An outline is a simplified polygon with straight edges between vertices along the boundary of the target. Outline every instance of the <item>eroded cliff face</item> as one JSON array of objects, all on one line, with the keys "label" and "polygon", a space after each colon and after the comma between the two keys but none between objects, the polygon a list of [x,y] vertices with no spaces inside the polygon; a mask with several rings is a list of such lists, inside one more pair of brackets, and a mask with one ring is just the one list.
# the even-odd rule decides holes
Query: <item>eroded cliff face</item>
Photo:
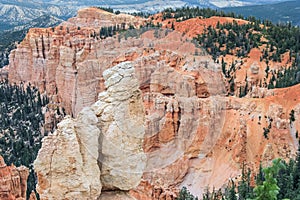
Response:
[{"label": "eroded cliff face", "polygon": [[143,151],[142,146],[145,132],[144,125],[144,109],[139,88],[138,80],[135,78],[134,69],[130,62],[124,62],[104,72],[105,85],[107,90],[99,94],[99,100],[90,107],[84,108],[78,115],[76,119],[68,117],[58,124],[58,129],[52,134],[44,138],[42,147],[39,152],[36,160],[34,164],[34,168],[37,173],[38,179],[38,183],[37,190],[40,195],[41,199],[98,199],[102,190],[120,190],[127,191],[136,187],[140,182],[146,163],[146,157]]},{"label": "eroded cliff face", "polygon": [[[222,111],[217,111],[216,115],[210,119],[214,121],[216,126],[209,126],[206,131],[202,125],[197,128],[199,132],[194,135],[195,140],[191,143],[191,149],[193,149],[196,156],[189,161],[189,171],[187,175],[181,183],[181,186],[187,186],[192,193],[197,194],[202,194],[205,190],[204,185],[219,188],[231,178],[240,177],[242,164],[244,163],[253,170],[257,170],[260,162],[265,166],[269,165],[272,160],[279,157],[289,160],[288,159],[295,156],[298,140],[295,129],[300,126],[299,115],[297,115],[298,120],[294,123],[290,123],[289,114],[292,109],[299,107],[299,101],[286,101],[293,96],[298,99],[299,97],[300,86],[296,86],[288,90],[274,90],[274,96],[270,96],[263,99],[233,98],[232,97],[219,100],[225,103]],[[264,137],[264,127],[270,130],[268,137]],[[214,109],[210,109],[209,113],[200,112],[202,116],[209,116]]]},{"label": "eroded cliff face", "polygon": [[[115,15],[96,8],[81,9],[78,13],[78,17],[73,18],[57,27],[53,28],[41,29],[36,28],[30,29],[26,37],[10,55],[10,63],[8,69],[9,73],[8,78],[10,82],[30,82],[38,87],[42,93],[45,91],[52,99],[53,103],[58,103],[64,107],[69,114],[76,116],[83,107],[91,105],[96,102],[98,93],[103,91],[103,80],[101,76],[104,70],[111,66],[112,59],[116,56],[121,54],[117,51],[111,51],[119,46],[117,38],[104,41],[99,37],[92,37],[95,33],[99,34],[100,28],[104,26],[108,26],[123,25],[126,29],[130,25],[142,25],[145,20],[139,19],[129,15]],[[135,45],[128,42],[122,49]]]},{"label": "eroded cliff face", "polygon": [[[64,26],[53,29],[32,29],[24,40],[12,54],[9,69],[9,81],[28,81],[39,86],[41,90],[52,96],[52,101],[61,104],[69,114],[80,115],[77,119],[66,119],[71,127],[72,138],[84,137],[78,128],[91,124],[101,132],[89,136],[101,143],[99,154],[102,190],[129,190],[131,196],[140,199],[176,199],[179,187],[186,186],[194,195],[200,195],[208,185],[219,189],[228,179],[240,176],[240,169],[243,162],[250,168],[257,169],[261,160],[265,165],[276,157],[289,158],[295,155],[297,145],[296,130],[300,130],[300,85],[286,89],[263,91],[252,90],[252,94],[244,98],[226,97],[226,87],[220,68],[202,49],[195,46],[187,36],[179,32],[167,30],[151,30],[145,29],[129,31],[114,37],[103,39],[91,37],[98,25],[89,25],[94,22],[83,14],[68,22]],[[95,158],[88,158],[86,162],[79,154],[81,144],[72,139],[77,150],[65,156],[77,155],[79,166],[86,165]],[[67,149],[70,141],[60,125],[57,132],[53,134],[50,144],[58,138],[62,137]],[[53,150],[46,138],[41,151],[40,163],[47,154]],[[92,106],[89,110],[95,123],[86,122],[79,126],[78,123],[88,117],[82,113],[87,112],[84,106]],[[295,110],[296,121],[292,123],[288,122],[291,109]],[[39,179],[43,180],[50,175],[40,168]],[[124,72],[136,76],[138,83],[127,77]],[[270,127],[268,139],[263,136],[264,129]],[[132,72],[126,61],[130,61],[136,71]],[[140,160],[141,165],[132,164],[131,160]],[[45,195],[49,185],[39,190]],[[101,12],[105,17],[110,18],[114,15]],[[118,193],[122,196],[130,199],[129,194]],[[106,195],[113,199],[112,192],[108,191]],[[91,13],[88,15],[97,17],[99,13]],[[129,176],[133,171],[137,172],[135,177]],[[81,176],[84,176],[83,169],[79,168]],[[71,188],[65,190],[78,191],[75,187]],[[65,176],[57,173],[56,178]],[[119,64],[124,67],[112,67]],[[95,11],[84,10],[83,13]],[[144,129],[144,137],[140,138]],[[82,28],[78,31],[77,24]],[[140,106],[142,100],[144,108]],[[107,69],[112,69],[102,73]]]},{"label": "eroded cliff face", "polygon": [[0,199],[3,200],[16,200],[16,199],[20,200],[24,200],[26,199],[27,179],[29,174],[29,170],[25,167],[24,166],[16,167],[14,165],[8,166],[5,164],[4,160],[1,155],[0,158]]},{"label": "eroded cliff face", "polygon": [[[183,37],[181,33],[168,30],[162,31],[158,30],[146,31],[150,28],[146,28],[139,30],[134,30],[102,40],[100,36],[92,36],[99,32],[100,27],[119,23],[132,24],[128,18],[101,11],[95,8],[90,8],[79,11],[79,16],[71,19],[60,26],[54,28],[42,29],[31,29],[26,37],[10,55],[10,63],[8,69],[8,77],[10,82],[30,82],[38,87],[41,92],[45,92],[50,96],[53,103],[57,103],[64,107],[67,113],[76,116],[83,107],[92,105],[97,100],[98,94],[104,90],[103,71],[118,63],[126,61],[133,61],[137,72],[137,76],[140,82],[141,89],[150,89],[150,80],[153,81],[152,88],[167,95],[168,92],[174,93],[178,91],[172,90],[181,87],[182,92],[186,86],[188,88],[187,95],[191,96],[195,94],[199,97],[205,97],[209,95],[206,88],[208,83],[215,81],[217,86],[223,83],[214,80],[215,73],[210,73],[210,76],[203,76],[203,71],[198,69],[199,66],[205,67],[215,65],[208,56],[196,56],[194,64],[185,64],[193,62],[194,54],[201,55],[205,55],[202,49],[195,46],[188,37]],[[97,15],[103,25],[99,26],[90,24],[90,16]],[[173,81],[171,76],[168,81],[164,81],[164,75],[175,76],[181,79]],[[86,22],[78,29],[77,21]],[[138,20],[139,25],[143,24],[145,20]],[[217,74],[217,79],[220,80],[221,74]],[[189,83],[182,83],[187,79]],[[118,18],[117,23],[115,19]]]}]

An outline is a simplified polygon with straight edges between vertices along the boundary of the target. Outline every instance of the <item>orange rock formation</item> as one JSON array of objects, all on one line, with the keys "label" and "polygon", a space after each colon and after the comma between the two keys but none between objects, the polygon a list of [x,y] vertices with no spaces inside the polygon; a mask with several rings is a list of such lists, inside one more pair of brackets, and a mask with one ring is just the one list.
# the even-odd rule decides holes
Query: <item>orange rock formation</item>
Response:
[{"label": "orange rock formation", "polygon": [[[234,19],[228,18],[193,19],[175,24],[179,31],[141,29],[105,39],[90,36],[102,25],[98,19],[106,19],[105,24],[116,24],[115,15],[93,9],[80,11],[78,16],[53,29],[31,29],[25,39],[10,56],[9,75],[9,81],[14,82],[25,81],[34,84],[51,96],[53,102],[58,103],[64,107],[68,113],[75,115],[84,107],[96,102],[98,93],[105,89],[102,74],[104,70],[124,61],[129,61],[133,63],[140,86],[145,109],[146,123],[146,132],[144,140],[144,150],[147,155],[147,165],[140,185],[129,193],[139,199],[175,199],[179,187],[186,186],[194,195],[200,195],[207,186],[219,188],[225,184],[229,178],[234,178],[240,175],[240,168],[243,163],[256,170],[261,160],[265,165],[277,156],[287,159],[294,156],[298,143],[295,134],[296,130],[300,130],[300,85],[285,89],[254,92],[251,97],[265,97],[263,98],[244,98],[226,97],[225,82],[222,75],[220,65],[215,63],[207,53],[192,43],[190,36],[199,32],[192,30],[183,36],[182,32],[186,32],[195,22],[200,30],[204,23],[216,24],[218,20],[230,21]],[[296,121],[292,123],[288,122],[291,109],[295,110]],[[263,135],[263,128],[271,126],[268,140]],[[133,17],[131,23],[125,17],[123,22],[128,24],[135,22]],[[250,70],[257,71],[257,66],[253,66]]]},{"label": "orange rock formation", "polygon": [[13,166],[15,165],[8,166],[6,165],[2,156],[0,156],[0,199],[3,200],[24,200],[26,199],[27,179],[29,174],[29,170],[25,167],[24,166],[18,167]]}]

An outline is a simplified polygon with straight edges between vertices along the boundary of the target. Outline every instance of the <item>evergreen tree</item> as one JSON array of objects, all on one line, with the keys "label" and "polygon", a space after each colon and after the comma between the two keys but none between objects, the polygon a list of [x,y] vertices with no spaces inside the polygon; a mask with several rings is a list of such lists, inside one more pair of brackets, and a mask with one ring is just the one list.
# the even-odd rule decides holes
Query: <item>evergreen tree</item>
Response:
[{"label": "evergreen tree", "polygon": [[290,115],[290,123],[294,122],[295,120],[295,111],[293,110],[291,110]]},{"label": "evergreen tree", "polygon": [[198,198],[193,196],[188,190],[185,186],[180,190],[179,195],[177,198],[177,200],[198,200]]},{"label": "evergreen tree", "polygon": [[221,64],[222,66],[222,71],[225,76],[226,76],[227,72],[226,71],[226,64],[223,57],[222,58]]},{"label": "evergreen tree", "polygon": [[250,169],[247,171],[246,172],[245,165],[243,162],[242,169],[242,176],[241,180],[238,185],[238,192],[239,200],[245,200],[252,197],[252,193],[253,193],[252,189],[250,185],[250,177],[251,173]]},{"label": "evergreen tree", "polygon": [[256,185],[261,185],[265,179],[264,176],[262,165],[260,162],[259,171],[256,177]]},{"label": "evergreen tree", "polygon": [[231,186],[229,190],[229,193],[228,200],[237,200],[236,191],[235,184],[233,180],[231,180]]},{"label": "evergreen tree", "polygon": [[279,193],[280,188],[278,187],[276,177],[278,174],[279,170],[285,167],[286,166],[282,163],[281,159],[276,159],[272,161],[272,166],[263,169],[263,170],[265,177],[265,182],[264,180],[262,184],[256,186],[254,189],[255,196],[253,200],[277,200],[277,196]]},{"label": "evergreen tree", "polygon": [[298,195],[300,195],[300,140],[299,142],[297,156],[295,162],[295,166],[293,170],[293,188],[295,192],[296,190],[295,196]]},{"label": "evergreen tree", "polygon": [[37,89],[31,86],[30,84],[25,88],[23,84],[18,85],[16,84],[12,85],[5,81],[0,83],[0,130],[0,152],[4,159],[8,165],[13,164],[17,166],[23,165],[27,166],[30,170],[27,187],[28,195],[33,190],[35,190],[36,178],[33,172],[32,165],[41,146],[41,141],[43,137],[41,130],[43,129],[44,121],[44,115],[41,109],[45,108],[49,101],[47,97],[39,93]]}]

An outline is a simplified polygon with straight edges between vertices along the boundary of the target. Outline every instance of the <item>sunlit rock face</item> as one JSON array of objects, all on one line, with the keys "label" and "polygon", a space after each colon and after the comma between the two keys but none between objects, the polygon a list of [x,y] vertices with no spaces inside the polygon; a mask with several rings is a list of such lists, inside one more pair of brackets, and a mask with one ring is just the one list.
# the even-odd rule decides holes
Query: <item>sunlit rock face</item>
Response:
[{"label": "sunlit rock face", "polygon": [[[52,134],[43,139],[43,144],[34,163],[34,168],[37,173],[38,179],[37,191],[40,195],[41,199],[75,199],[79,197],[82,199],[97,199],[101,192],[100,171],[97,161],[98,151],[98,140],[100,132],[95,125],[97,123],[97,119],[90,110],[84,109],[77,120],[72,119],[68,117],[58,124],[58,129]],[[86,145],[89,145],[88,149]]]},{"label": "sunlit rock face", "polygon": [[100,158],[101,168],[101,182],[106,190],[112,190],[116,188],[122,190],[129,190],[136,187],[140,182],[146,163],[146,157],[143,150],[143,143],[145,131],[144,122],[145,124],[145,113],[138,81],[135,77],[134,70],[131,63],[125,62],[107,70],[103,74],[107,90],[99,94],[99,99],[92,107],[96,112],[99,122],[99,128],[101,131],[100,141],[101,139],[100,150],[101,154]]},{"label": "sunlit rock face", "polygon": [[[76,166],[95,166],[98,161],[98,170],[94,176],[100,178],[104,198],[113,194],[111,190],[132,190],[120,196],[133,196],[139,199],[175,199],[179,188],[186,186],[194,195],[201,195],[207,186],[222,187],[230,178],[239,176],[242,163],[253,169],[257,169],[260,162],[267,164],[275,157],[289,158],[295,156],[297,145],[296,130],[300,130],[299,110],[300,85],[285,89],[271,90],[255,88],[244,98],[228,97],[220,65],[214,62],[206,52],[195,45],[184,31],[158,30],[140,29],[104,39],[92,36],[101,28],[84,13],[97,11],[94,9],[82,11],[80,15],[53,29],[31,29],[25,39],[11,55],[8,78],[13,82],[25,81],[36,85],[50,96],[53,103],[63,106],[68,114],[79,117],[75,119],[68,118],[63,127],[59,126],[57,132],[48,137],[60,138],[72,152],[65,157],[75,157]],[[79,151],[87,154],[81,148],[81,143],[74,138],[82,138],[83,142],[91,143],[99,152],[96,158],[79,155]],[[196,23],[202,26],[210,20],[215,24],[221,19],[231,23],[233,19],[213,17],[209,19],[191,19],[181,23],[187,23],[183,30],[191,28]],[[112,14],[101,12],[89,14],[99,21],[99,17],[107,20],[105,26],[114,24]],[[55,139],[46,139],[44,146],[45,153],[40,152],[48,163],[46,147],[52,152]],[[247,70],[253,79],[264,71],[255,64]],[[66,124],[72,134],[72,141],[62,133]],[[95,133],[88,137],[87,141],[83,140],[84,127],[88,127],[89,133]],[[100,190],[91,190],[79,185],[85,193],[99,194]],[[89,172],[76,168],[76,175],[90,176]],[[295,109],[295,122],[289,123],[289,113]],[[270,133],[265,139],[263,130],[271,124]],[[129,80],[129,74],[134,75],[139,83]],[[49,175],[40,171],[41,180]],[[78,146],[78,150],[68,147],[70,145]],[[138,160],[140,164],[136,166],[132,160]],[[142,182],[138,181],[142,171]],[[47,190],[48,185],[38,191]],[[73,191],[80,191],[75,186]],[[130,95],[124,91],[128,89]],[[89,106],[88,110],[82,108]],[[93,142],[88,140],[93,137]],[[68,178],[59,174],[64,179]]]},{"label": "sunlit rock face", "polygon": [[142,148],[145,131],[144,123],[145,117],[143,103],[141,97],[138,80],[135,78],[133,66],[128,62],[118,64],[114,67],[109,69],[104,72],[105,85],[107,90],[99,94],[99,100],[90,107],[84,108],[78,115],[76,119],[68,117],[58,124],[57,130],[52,134],[44,138],[42,147],[34,164],[34,168],[37,173],[38,179],[38,183],[37,190],[40,195],[41,199],[98,199],[102,190],[122,190],[127,191],[136,187],[140,182],[146,163],[146,157]]}]

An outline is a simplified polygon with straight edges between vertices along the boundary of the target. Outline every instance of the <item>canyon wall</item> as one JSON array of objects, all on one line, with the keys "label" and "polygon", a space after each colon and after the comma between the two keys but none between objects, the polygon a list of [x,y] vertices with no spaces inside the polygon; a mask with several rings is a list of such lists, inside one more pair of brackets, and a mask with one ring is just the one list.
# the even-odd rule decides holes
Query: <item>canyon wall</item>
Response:
[{"label": "canyon wall", "polygon": [[[297,145],[296,131],[300,129],[300,85],[289,88],[272,90],[266,92],[253,90],[252,94],[244,98],[226,97],[226,87],[220,65],[214,62],[206,52],[183,33],[166,29],[144,28],[136,30],[129,30],[118,35],[104,39],[93,35],[100,29],[99,23],[114,25],[118,20],[115,15],[93,9],[83,9],[78,16],[53,29],[31,29],[24,40],[10,56],[9,77],[10,82],[30,82],[38,86],[40,90],[51,96],[51,102],[63,106],[70,115],[79,117],[65,119],[54,134],[44,139],[43,146],[36,163],[39,180],[39,192],[47,198],[48,189],[52,187],[47,181],[50,167],[46,165],[42,167],[44,159],[51,163],[50,158],[43,158],[56,148],[54,142],[66,146],[60,150],[67,159],[59,163],[58,156],[54,157],[56,169],[51,176],[62,180],[67,180],[65,176],[76,175],[77,185],[62,182],[61,190],[70,193],[75,191],[85,195],[98,195],[101,187],[97,182],[98,190],[93,191],[80,182],[84,176],[93,178],[101,176],[102,196],[113,197],[112,190],[130,190],[130,194],[119,192],[124,198],[149,199],[175,199],[179,188],[185,186],[195,195],[201,195],[207,186],[218,188],[223,186],[229,179],[240,176],[242,163],[255,170],[261,160],[265,166],[273,159],[277,157],[288,159],[295,156]],[[86,135],[89,137],[86,141],[96,148],[96,140],[100,145],[99,155],[90,159],[82,149],[81,139]],[[123,24],[143,24],[145,20],[124,18]],[[124,78],[125,71],[138,79],[136,83]],[[88,169],[98,167],[99,171],[95,177],[91,177]],[[290,110],[295,110],[296,122],[289,122]],[[60,163],[69,172],[65,175],[61,174]],[[269,137],[264,137],[264,128],[270,128]],[[135,165],[132,160],[141,160],[142,165]],[[132,171],[136,171],[136,176],[128,178]],[[86,133],[83,129],[86,125],[90,131]],[[131,71],[127,60],[136,71]],[[122,135],[129,131],[132,135]],[[135,125],[129,126],[133,120]],[[96,21],[87,16],[93,16]],[[84,109],[87,105],[92,107]],[[124,152],[124,157],[119,156]]]},{"label": "canyon wall", "polygon": [[[135,24],[143,25],[144,19],[137,20],[135,17],[127,15],[116,15],[94,8],[80,10],[78,18],[72,18],[67,22],[65,22],[60,26],[54,28],[40,29],[36,28],[30,29],[24,40],[18,45],[17,49],[13,50],[10,55],[10,62],[8,68],[8,79],[12,82],[30,82],[38,87],[41,92],[45,92],[52,97],[52,101],[59,104],[65,108],[68,113],[74,116],[84,107],[93,104],[97,99],[97,94],[105,88],[102,87],[103,81],[101,75],[105,69],[111,66],[111,59],[121,53],[111,49],[118,49],[117,39],[104,41],[99,37],[93,37],[90,35],[100,32],[100,28],[104,26],[125,24],[127,26]],[[128,48],[136,44],[127,43],[123,48]],[[85,25],[80,23],[85,22]],[[74,24],[75,22],[80,24]]]}]

